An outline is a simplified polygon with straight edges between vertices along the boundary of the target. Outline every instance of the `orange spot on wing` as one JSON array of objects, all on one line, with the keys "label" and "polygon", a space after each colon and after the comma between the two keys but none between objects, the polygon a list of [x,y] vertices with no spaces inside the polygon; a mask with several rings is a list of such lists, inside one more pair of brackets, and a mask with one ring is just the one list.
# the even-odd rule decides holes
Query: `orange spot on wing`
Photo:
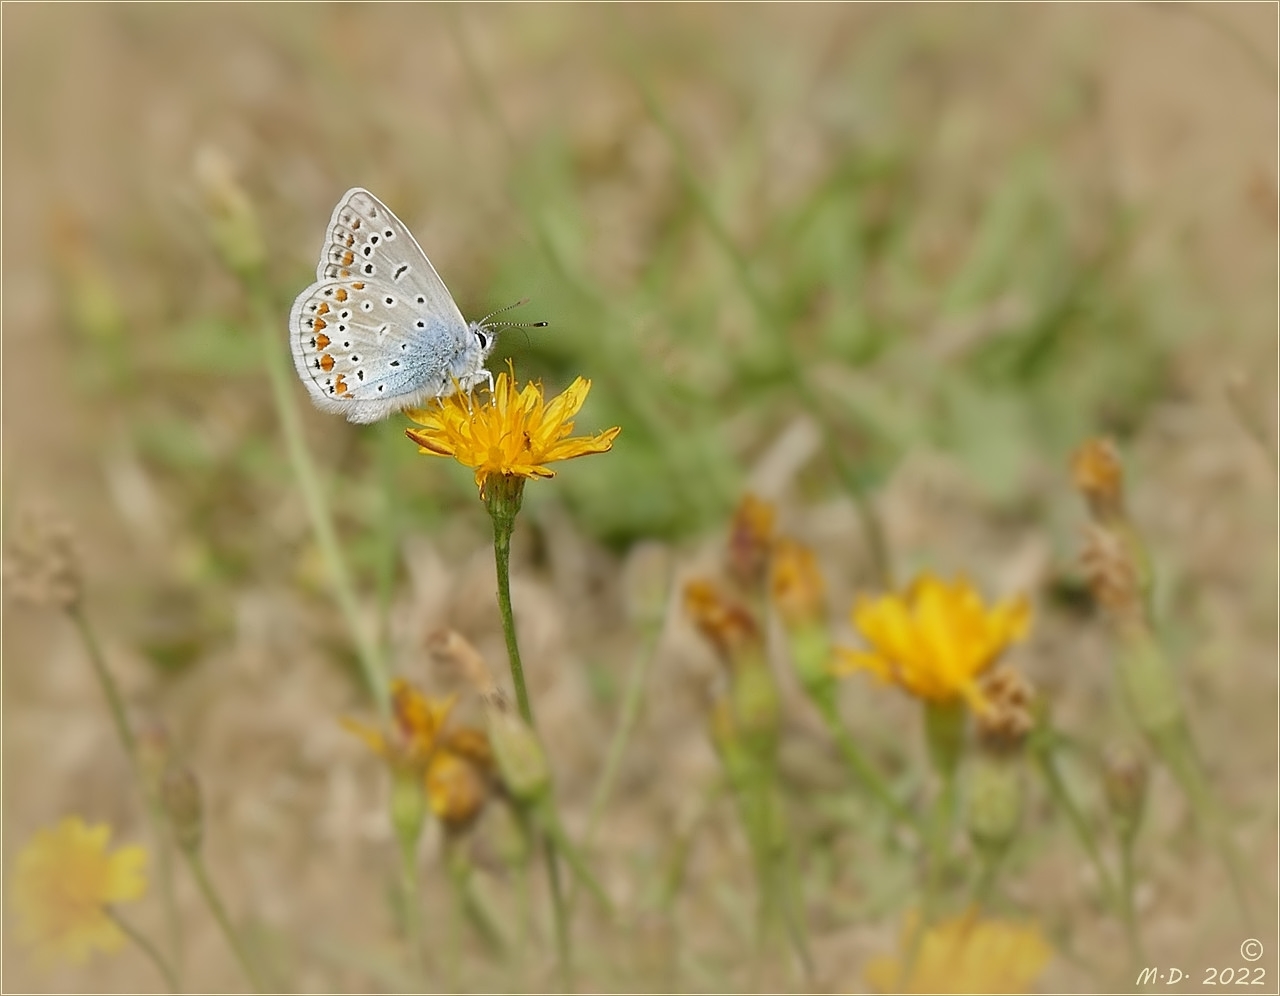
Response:
[{"label": "orange spot on wing", "polygon": [[340,374],[335,378],[334,387],[337,394],[342,397],[352,397],[348,385],[345,383],[344,375]]},{"label": "orange spot on wing", "polygon": [[328,304],[323,302],[316,308],[316,315],[322,315],[326,314],[330,310]]},{"label": "orange spot on wing", "polygon": [[336,290],[335,295],[336,300],[340,302],[345,302],[348,297],[347,290],[340,288]]},{"label": "orange spot on wing", "polygon": [[315,337],[314,341],[315,345],[318,349],[323,350],[329,345],[331,341],[329,337],[321,333]]},{"label": "orange spot on wing", "polygon": [[351,275],[349,269],[343,269],[339,271],[339,276],[344,277],[348,277]]},{"label": "orange spot on wing", "polygon": [[353,235],[349,235],[346,240],[346,244],[348,248],[353,247],[355,239]]},{"label": "orange spot on wing", "polygon": [[323,354],[320,359],[320,367],[326,372],[331,371],[335,364],[335,362],[332,356],[328,354]]},{"label": "orange spot on wing", "polygon": [[361,220],[357,219],[353,221],[351,226],[353,230],[358,230],[361,226]]},{"label": "orange spot on wing", "polygon": [[366,287],[364,282],[356,282],[352,284],[353,289],[358,290],[362,290]]},{"label": "orange spot on wing", "polygon": [[349,267],[354,262],[354,256],[352,252],[348,251],[344,253],[342,260],[342,265]]},{"label": "orange spot on wing", "polygon": [[327,323],[321,318],[315,318],[313,325],[313,329],[317,331],[322,330],[327,327]]}]

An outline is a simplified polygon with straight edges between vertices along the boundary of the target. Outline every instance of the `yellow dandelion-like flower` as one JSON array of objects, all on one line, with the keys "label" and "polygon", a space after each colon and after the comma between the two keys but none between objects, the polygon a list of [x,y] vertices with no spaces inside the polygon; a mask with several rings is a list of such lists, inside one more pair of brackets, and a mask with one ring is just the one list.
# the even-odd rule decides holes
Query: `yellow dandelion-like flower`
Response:
[{"label": "yellow dandelion-like flower", "polygon": [[59,959],[81,965],[95,948],[110,954],[123,946],[127,937],[108,914],[108,906],[141,898],[147,885],[143,869],[147,855],[141,846],[127,846],[108,854],[110,829],[108,825],[87,826],[80,817],[67,817],[55,827],[39,831],[18,855],[11,895],[13,905],[22,920],[19,935],[21,941],[32,948],[36,961],[45,966]]},{"label": "yellow dandelion-like flower", "polygon": [[454,698],[434,699],[425,695],[412,685],[400,678],[392,682],[392,730],[386,733],[348,719],[341,721],[344,727],[362,739],[370,749],[396,768],[421,769],[428,763],[446,719],[454,704]]},{"label": "yellow dandelion-like flower", "polygon": [[540,384],[530,383],[517,391],[513,374],[499,373],[489,403],[476,402],[471,396],[459,393],[433,401],[429,406],[405,412],[420,428],[406,430],[406,435],[419,445],[421,453],[452,457],[475,471],[476,485],[484,498],[488,479],[495,477],[527,478],[555,476],[549,463],[608,451],[621,428],[614,427],[592,436],[572,437],[573,418],[582,407],[590,388],[590,382],[579,377],[561,394],[547,403]]},{"label": "yellow dandelion-like flower", "polygon": [[980,712],[986,707],[986,699],[977,678],[991,666],[1008,645],[1024,637],[1030,625],[1030,608],[1024,597],[1008,600],[988,609],[973,586],[962,577],[948,583],[926,573],[914,581],[904,594],[891,594],[875,599],[860,597],[853,608],[853,622],[870,645],[870,651],[840,650],[840,672],[867,669],[922,699],[939,704],[963,699]]},{"label": "yellow dandelion-like flower", "polygon": [[913,959],[909,956],[918,926],[918,914],[908,915],[902,935],[902,956],[884,956],[871,960],[864,972],[867,983],[876,991],[884,993],[1024,993],[1029,991],[1052,956],[1053,950],[1036,927],[1007,921],[980,919],[975,911],[935,924],[924,931]]}]

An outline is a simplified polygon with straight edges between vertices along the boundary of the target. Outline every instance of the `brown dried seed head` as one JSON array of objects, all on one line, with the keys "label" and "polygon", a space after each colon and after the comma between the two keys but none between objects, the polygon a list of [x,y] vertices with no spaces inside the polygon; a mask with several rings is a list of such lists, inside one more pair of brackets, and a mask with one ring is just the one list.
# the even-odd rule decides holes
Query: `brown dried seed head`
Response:
[{"label": "brown dried seed head", "polygon": [[976,728],[980,743],[987,748],[1000,753],[1019,749],[1035,725],[1032,710],[1033,688],[1027,678],[1012,667],[1001,665],[987,675],[983,682],[983,693],[989,707],[976,715]]},{"label": "brown dried seed head", "polygon": [[1079,558],[1093,597],[1112,619],[1121,624],[1141,622],[1144,614],[1142,589],[1137,566],[1134,562],[1131,547],[1114,531],[1096,524],[1086,526],[1085,543]]},{"label": "brown dried seed head", "polygon": [[3,569],[5,588],[15,599],[32,605],[69,610],[78,606],[82,595],[82,581],[69,527],[66,523],[40,513],[28,513],[13,530],[4,558]]}]

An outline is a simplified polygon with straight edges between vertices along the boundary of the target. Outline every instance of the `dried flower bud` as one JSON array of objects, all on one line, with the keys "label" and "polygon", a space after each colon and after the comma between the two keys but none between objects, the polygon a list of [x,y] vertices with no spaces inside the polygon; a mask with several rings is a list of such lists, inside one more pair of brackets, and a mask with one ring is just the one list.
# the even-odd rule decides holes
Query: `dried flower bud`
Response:
[{"label": "dried flower bud", "polygon": [[178,764],[171,764],[162,779],[160,794],[161,802],[169,821],[179,848],[188,853],[195,853],[199,848],[202,840],[203,820],[201,792],[198,780],[188,767]]},{"label": "dried flower bud", "polygon": [[773,602],[788,629],[821,622],[825,615],[825,584],[812,549],[790,538],[782,538],[776,543],[770,566],[770,586]]},{"label": "dried flower bud", "polygon": [[482,699],[496,691],[498,686],[484,658],[465,637],[453,630],[441,629],[429,635],[426,641],[427,649],[437,661],[467,682]]},{"label": "dried flower bud", "polygon": [[28,513],[12,532],[3,567],[5,586],[15,599],[36,606],[72,610],[78,606],[82,595],[81,577],[69,526],[48,516],[37,513]]},{"label": "dried flower bud", "polygon": [[755,617],[744,607],[731,601],[714,583],[704,580],[695,580],[686,585],[684,591],[685,610],[702,633],[715,647],[726,663],[735,664],[746,654],[757,653],[763,646],[763,635]]},{"label": "dried flower bud", "polygon": [[978,742],[983,748],[994,753],[1009,753],[1020,749],[1034,726],[1034,718],[1032,714],[1033,689],[1030,683],[1020,672],[1009,666],[1001,666],[986,676],[983,682],[983,692],[988,707],[975,715]]},{"label": "dried flower bud", "polygon": [[773,504],[747,493],[735,511],[729,534],[727,556],[730,571],[739,584],[749,591],[755,591],[763,582],[773,546],[776,509]]},{"label": "dried flower bud", "polygon": [[1111,523],[1124,518],[1123,483],[1123,469],[1117,451],[1112,441],[1098,438],[1088,440],[1076,450],[1071,459],[1071,471],[1074,484],[1086,500],[1094,519],[1101,523]]}]

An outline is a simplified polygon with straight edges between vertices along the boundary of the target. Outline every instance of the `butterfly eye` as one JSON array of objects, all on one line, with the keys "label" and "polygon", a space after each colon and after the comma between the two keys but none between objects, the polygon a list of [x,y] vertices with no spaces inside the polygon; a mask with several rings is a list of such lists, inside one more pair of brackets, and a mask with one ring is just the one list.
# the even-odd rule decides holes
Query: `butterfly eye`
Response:
[{"label": "butterfly eye", "polygon": [[486,348],[488,343],[487,338],[484,333],[477,330],[475,334],[482,350]]}]

